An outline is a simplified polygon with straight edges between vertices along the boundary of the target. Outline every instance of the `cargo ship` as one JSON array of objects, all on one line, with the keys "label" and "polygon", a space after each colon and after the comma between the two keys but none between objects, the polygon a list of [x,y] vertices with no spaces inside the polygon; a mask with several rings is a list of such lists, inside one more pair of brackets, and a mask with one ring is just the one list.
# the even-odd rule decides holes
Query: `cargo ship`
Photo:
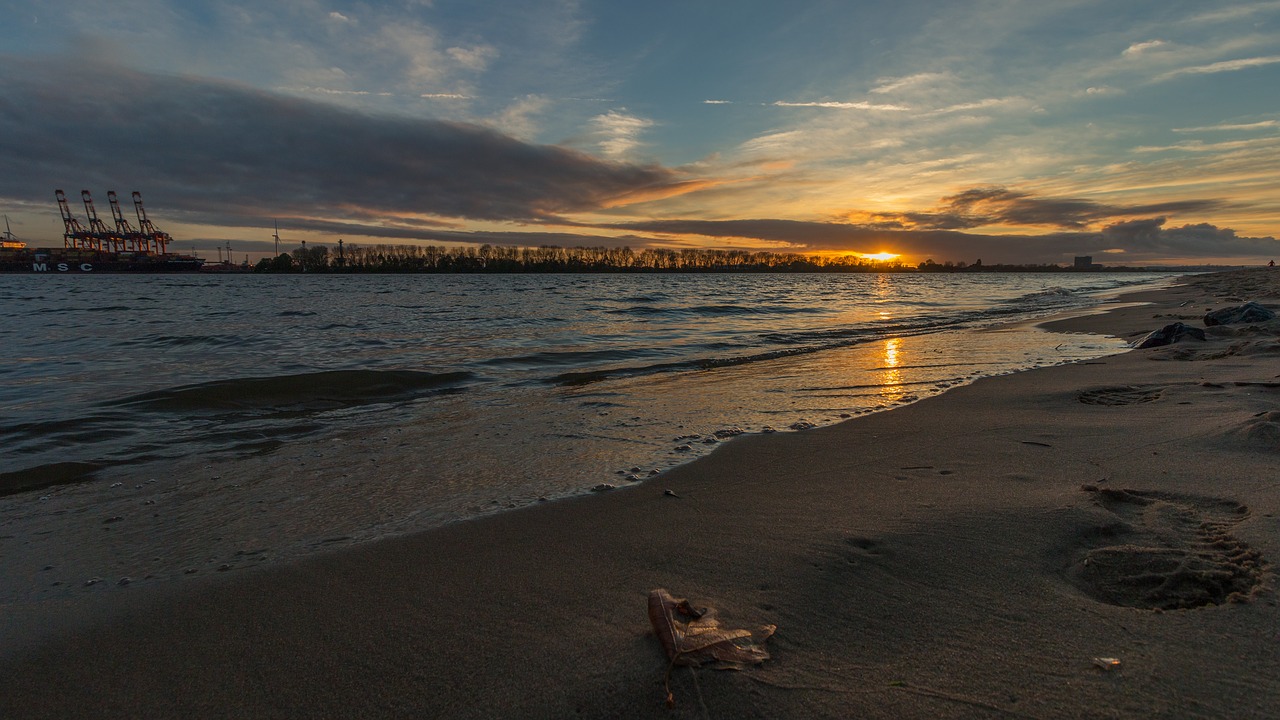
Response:
[{"label": "cargo ship", "polygon": [[199,270],[205,262],[202,258],[167,252],[172,236],[155,227],[147,215],[139,192],[132,193],[138,225],[137,230],[125,219],[114,191],[107,191],[115,228],[109,228],[96,214],[90,192],[83,189],[81,194],[88,220],[87,229],[72,213],[64,192],[58,189],[55,195],[64,224],[64,246],[60,248],[32,248],[15,238],[9,228],[7,216],[5,234],[0,246],[0,272],[25,272],[63,274],[79,274],[109,272],[189,272]]}]

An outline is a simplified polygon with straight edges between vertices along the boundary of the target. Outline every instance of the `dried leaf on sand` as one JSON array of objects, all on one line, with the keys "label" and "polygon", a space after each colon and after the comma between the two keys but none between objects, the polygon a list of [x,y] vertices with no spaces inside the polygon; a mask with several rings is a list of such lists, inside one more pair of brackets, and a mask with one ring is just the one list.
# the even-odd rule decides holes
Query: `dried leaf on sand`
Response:
[{"label": "dried leaf on sand", "polygon": [[[754,631],[722,627],[711,609],[692,607],[686,599],[673,597],[667,590],[659,588],[651,591],[648,600],[648,610],[650,621],[671,662],[668,668],[668,682],[671,667],[677,665],[698,667],[710,662],[715,669],[739,669],[748,665],[758,664],[769,658],[768,652],[760,645],[777,630],[775,625],[765,625]],[[668,685],[667,704],[672,705],[673,698]]]}]

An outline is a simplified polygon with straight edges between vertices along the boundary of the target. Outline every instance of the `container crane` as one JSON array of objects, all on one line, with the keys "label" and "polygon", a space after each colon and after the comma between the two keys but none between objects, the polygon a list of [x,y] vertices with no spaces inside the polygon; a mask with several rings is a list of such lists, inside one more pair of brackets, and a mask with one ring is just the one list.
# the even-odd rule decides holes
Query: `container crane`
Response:
[{"label": "container crane", "polygon": [[157,229],[147,216],[139,191],[133,191],[132,196],[139,225],[139,230],[158,254],[167,254],[167,244],[172,241],[172,237],[168,234]]},{"label": "container crane", "polygon": [[82,200],[85,206],[88,220],[90,233],[97,237],[99,246],[110,252],[121,252],[124,248],[123,238],[119,237],[102,222],[97,215],[89,190],[82,190]]},{"label": "container crane", "polygon": [[107,194],[110,208],[114,222],[117,235],[126,240],[126,250],[132,252],[149,252],[149,241],[142,236],[138,231],[134,230],[123,215],[118,199],[117,193],[110,189]]},{"label": "container crane", "polygon": [[78,222],[70,210],[66,195],[61,189],[56,189],[55,194],[64,225],[64,247],[68,249],[82,249],[101,250],[100,242]]}]

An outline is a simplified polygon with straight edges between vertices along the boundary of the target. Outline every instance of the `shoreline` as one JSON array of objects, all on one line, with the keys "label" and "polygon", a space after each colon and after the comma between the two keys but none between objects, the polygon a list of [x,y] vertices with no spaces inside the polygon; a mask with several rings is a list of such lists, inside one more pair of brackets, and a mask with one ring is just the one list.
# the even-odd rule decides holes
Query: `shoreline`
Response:
[{"label": "shoreline", "polygon": [[[242,450],[230,456],[202,452],[200,443],[183,447],[184,429],[170,428],[180,439],[171,446],[185,455],[135,463],[123,456],[110,468],[74,464],[75,455],[49,455],[56,471],[78,481],[0,500],[0,603],[73,602],[76,595],[121,592],[116,583],[128,577],[131,588],[294,560],[309,555],[589,492],[599,486],[626,487],[712,451],[721,441],[745,433],[808,428],[907,404],[980,377],[1117,352],[1123,343],[1112,338],[1050,335],[1028,324],[1044,317],[996,326],[887,334],[816,352],[702,371],[661,373],[605,381],[580,388],[530,387],[502,390],[494,385],[377,411],[362,422],[358,416],[292,439],[268,441],[271,451]],[[261,379],[232,386],[217,383],[164,389],[137,396],[148,403],[173,405],[172,418],[180,423],[185,407],[192,427],[209,422],[199,401],[223,392],[263,410],[282,399],[276,395],[260,397]],[[320,396],[331,391],[349,399],[365,388],[405,387],[405,378],[373,372],[355,378],[321,374],[290,379]],[[1011,295],[1021,314],[1070,292],[1036,281]],[[274,425],[256,429],[233,414],[228,427],[205,428],[220,436],[236,436],[253,446],[257,434],[288,430]],[[116,423],[136,435],[156,419],[143,414]],[[413,377],[414,385],[431,384],[447,376]],[[79,430],[82,437],[104,424],[95,420]],[[919,325],[910,315],[902,327]]]},{"label": "shoreline", "polygon": [[[1274,323],[1259,330],[1219,329],[1209,339],[979,380],[908,406],[808,431],[746,437],[623,492],[565,499],[275,565],[104,595],[65,606],[30,606],[6,615],[0,667],[0,713],[6,717],[127,716],[341,716],[702,717],[831,717],[1263,717],[1280,698],[1280,663],[1273,650],[1280,622],[1271,563],[1280,555],[1280,504],[1271,478],[1280,432],[1280,354]],[[718,610],[729,627],[777,624],[766,664],[737,673],[682,670],[671,675],[676,708],[662,704],[665,659],[644,615],[645,596],[657,586]],[[1131,336],[1247,299],[1276,304],[1280,281],[1265,269],[1183,279],[1185,284],[1123,297],[1151,304],[1044,322],[1049,330]],[[1084,559],[1147,571],[1172,556],[1194,571],[1188,580],[1166,572],[1169,590],[1152,601],[1114,577],[1095,578]],[[1237,583],[1217,607],[1152,607],[1187,602],[1224,573]],[[1116,670],[1096,667],[1099,657],[1120,658]]]}]

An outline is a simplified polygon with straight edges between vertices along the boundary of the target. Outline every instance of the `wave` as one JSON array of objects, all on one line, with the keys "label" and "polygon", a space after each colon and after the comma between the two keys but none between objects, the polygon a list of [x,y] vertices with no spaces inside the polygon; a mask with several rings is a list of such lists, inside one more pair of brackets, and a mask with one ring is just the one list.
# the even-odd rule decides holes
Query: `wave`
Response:
[{"label": "wave", "polygon": [[776,315],[809,314],[820,314],[826,312],[823,308],[811,307],[763,306],[753,306],[725,304],[683,307],[654,307],[643,305],[636,305],[626,308],[608,310],[604,313],[615,315],[668,316],[678,317],[701,316]]},{"label": "wave", "polygon": [[11,472],[0,473],[0,496],[26,492],[53,486],[81,482],[91,479],[103,466],[97,463],[73,461],[46,464]]},{"label": "wave", "polygon": [[107,406],[170,412],[249,411],[285,412],[311,412],[365,404],[411,399],[422,394],[456,388],[475,376],[467,372],[436,373],[402,370],[335,370],[291,375],[223,380],[173,388],[131,396],[107,403]]},{"label": "wave", "polygon": [[545,380],[549,384],[564,386],[578,386],[613,378],[638,376],[669,372],[705,370],[736,366],[810,353],[829,348],[825,346],[778,349],[744,356],[715,358],[701,358],[639,366],[629,366],[604,369],[569,372],[556,375]]},{"label": "wave", "polygon": [[610,349],[591,351],[551,351],[530,353],[525,355],[492,358],[478,362],[477,365],[492,367],[515,367],[534,368],[550,366],[572,366],[593,363],[627,360],[654,356],[662,353],[644,349]]},{"label": "wave", "polygon": [[[118,345],[124,347],[157,348],[173,348],[197,345],[206,345],[216,347],[234,346],[239,347],[249,342],[254,342],[253,339],[235,335],[159,335],[150,337],[134,338],[120,341]],[[261,343],[261,338],[256,341]]]}]

